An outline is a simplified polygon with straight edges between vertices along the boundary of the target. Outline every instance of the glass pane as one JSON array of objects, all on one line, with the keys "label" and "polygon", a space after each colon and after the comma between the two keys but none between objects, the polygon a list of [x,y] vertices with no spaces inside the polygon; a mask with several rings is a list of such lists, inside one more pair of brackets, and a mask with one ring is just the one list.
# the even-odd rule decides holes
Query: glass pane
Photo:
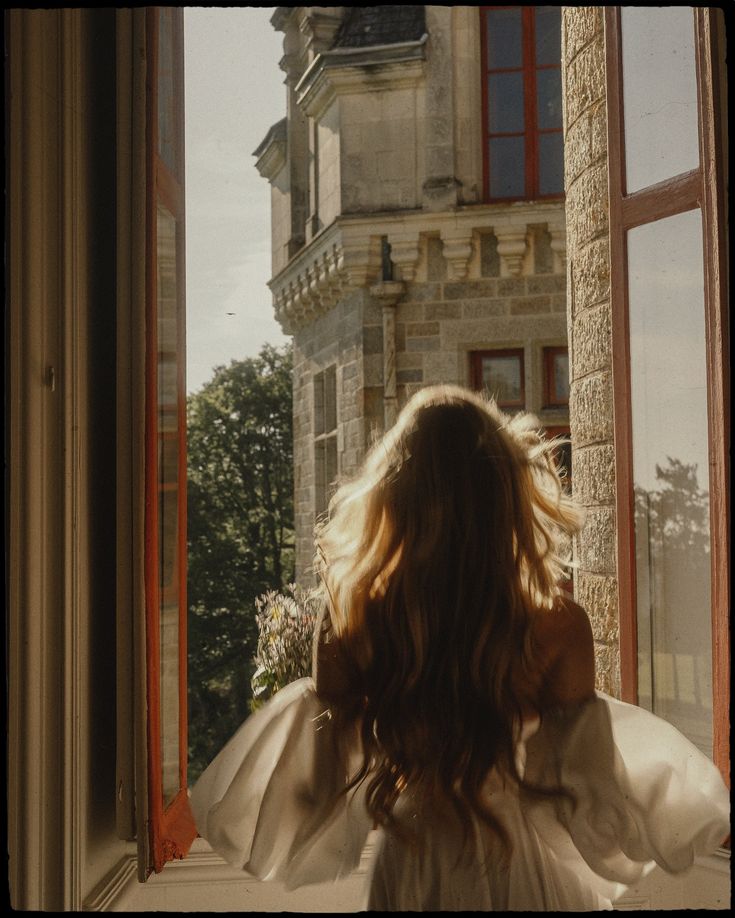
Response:
[{"label": "glass pane", "polygon": [[313,380],[314,388],[314,435],[317,436],[325,433],[325,414],[324,403],[325,399],[324,386],[324,372],[315,375]]},{"label": "glass pane", "polygon": [[157,210],[157,295],[158,321],[157,325],[159,365],[158,372],[158,388],[159,408],[162,418],[161,424],[166,429],[171,429],[171,424],[175,424],[179,390],[178,377],[178,324],[176,240],[176,222],[172,214],[159,202]]},{"label": "glass pane", "polygon": [[324,377],[325,420],[324,424],[326,433],[337,428],[336,383],[336,366],[332,366],[325,370]]},{"label": "glass pane", "polygon": [[569,396],[569,367],[568,352],[560,353],[558,352],[553,354],[553,363],[552,367],[554,391],[554,400],[557,402],[563,401],[568,402]]},{"label": "glass pane", "polygon": [[161,637],[161,669],[160,700],[162,776],[164,807],[172,802],[178,792],[180,785],[180,758],[179,741],[180,719],[179,690],[179,604],[177,600],[162,604],[160,615]]},{"label": "glass pane", "polygon": [[639,660],[639,702],[673,723],[708,755],[712,756],[712,688],[708,441],[702,228],[699,209],[630,230],[628,236],[631,391]]},{"label": "glass pane", "polygon": [[315,494],[315,513],[317,516],[325,510],[327,505],[326,470],[325,445],[325,439],[320,439],[314,443],[314,472]]},{"label": "glass pane", "polygon": [[540,195],[561,194],[564,190],[564,168],[563,141],[561,132],[539,134],[539,191]]},{"label": "glass pane", "polygon": [[174,175],[178,174],[176,158],[176,134],[177,130],[176,117],[176,83],[174,71],[174,8],[162,7],[159,12],[158,84],[158,110],[159,154],[166,165]]},{"label": "glass pane", "polygon": [[547,69],[537,70],[536,74],[537,86],[537,121],[539,129],[562,128],[561,87],[561,73],[560,68]]},{"label": "glass pane", "polygon": [[327,500],[330,499],[336,488],[336,483],[338,474],[337,453],[337,440],[336,436],[332,436],[326,439],[325,450],[326,470],[325,468],[326,478]]},{"label": "glass pane", "polygon": [[487,14],[487,35],[488,69],[522,67],[522,36],[521,11],[519,7],[507,9],[490,9]]},{"label": "glass pane", "polygon": [[535,7],[535,37],[536,65],[554,64],[561,65],[561,24],[560,7]]},{"label": "glass pane", "polygon": [[488,121],[490,133],[505,133],[522,132],[524,128],[524,94],[523,73],[506,73],[490,74],[488,78]]},{"label": "glass pane", "polygon": [[556,354],[554,357],[554,364],[553,368],[555,393],[558,400],[568,401],[569,393],[568,354]]},{"label": "glass pane", "polygon": [[523,398],[523,387],[521,357],[516,355],[500,355],[482,357],[482,380],[483,388],[488,390],[491,396],[495,398],[499,405],[508,404],[521,405]]},{"label": "glass pane", "polygon": [[489,164],[490,194],[492,198],[519,197],[525,197],[525,146],[523,137],[490,138],[489,145]]},{"label": "glass pane", "polygon": [[699,166],[699,150],[693,12],[691,7],[669,7],[622,7],[621,14],[625,150],[627,194]]},{"label": "glass pane", "polygon": [[159,434],[158,467],[159,481],[158,522],[160,657],[161,745],[164,806],[172,801],[180,788],[179,753],[180,712],[179,707],[179,636],[180,614],[179,567],[179,444],[177,419],[180,390],[179,380],[178,327],[179,321],[176,246],[176,222],[172,214],[159,202],[157,210],[157,325],[158,347],[158,412]]}]

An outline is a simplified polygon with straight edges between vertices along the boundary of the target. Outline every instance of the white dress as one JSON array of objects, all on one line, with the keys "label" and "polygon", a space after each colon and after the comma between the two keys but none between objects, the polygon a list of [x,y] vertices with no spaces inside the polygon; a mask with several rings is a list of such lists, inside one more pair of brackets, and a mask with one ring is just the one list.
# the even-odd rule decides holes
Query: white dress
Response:
[{"label": "white dress", "polygon": [[[642,709],[600,694],[573,710],[553,712],[525,726],[518,747],[519,762],[532,783],[570,788],[577,798],[576,808],[564,798],[538,802],[504,787],[492,772],[485,787],[493,810],[503,821],[514,845],[510,863],[504,862],[495,834],[476,819],[471,857],[459,858],[463,833],[452,811],[435,805],[422,810],[409,791],[402,794],[393,812],[418,830],[425,843],[420,852],[385,829],[379,830],[361,908],[384,910],[588,910],[605,908],[657,864],[672,873],[688,869],[696,855],[713,852],[729,833],[729,794],[715,765],[671,725]],[[357,750],[349,763],[336,760],[330,734],[333,725],[309,677],[286,686],[246,721],[199,778],[190,795],[197,830],[226,861],[262,879],[281,879],[288,888],[343,878],[357,867],[371,824],[363,803],[364,785],[347,795],[334,796],[359,762]]]}]

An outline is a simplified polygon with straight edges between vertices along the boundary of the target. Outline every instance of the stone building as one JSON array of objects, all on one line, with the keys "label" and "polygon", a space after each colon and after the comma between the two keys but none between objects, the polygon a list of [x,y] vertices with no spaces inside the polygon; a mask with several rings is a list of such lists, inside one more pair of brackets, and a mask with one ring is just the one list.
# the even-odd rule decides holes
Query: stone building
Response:
[{"label": "stone building", "polygon": [[[294,439],[297,576],[308,579],[312,561],[314,519],[325,509],[333,480],[355,470],[375,435],[391,425],[401,404],[419,387],[442,382],[488,388],[508,410],[529,409],[551,433],[568,433],[564,214],[562,164],[560,8],[489,9],[439,6],[383,6],[379,7],[278,7],[271,23],[284,34],[287,118],[274,125],[256,151],[258,169],[272,187],[273,300],[277,318],[294,340]],[[536,28],[533,55],[524,60],[520,47]],[[534,112],[523,119],[524,104]]]}]

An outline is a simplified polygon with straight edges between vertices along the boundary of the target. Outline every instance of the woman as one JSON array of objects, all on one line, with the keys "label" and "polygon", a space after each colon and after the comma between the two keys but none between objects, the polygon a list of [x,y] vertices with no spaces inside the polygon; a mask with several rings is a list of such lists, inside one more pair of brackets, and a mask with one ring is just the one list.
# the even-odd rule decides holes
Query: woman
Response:
[{"label": "woman", "polygon": [[687,869],[695,855],[715,849],[728,832],[728,794],[715,767],[677,731],[649,713],[595,692],[592,631],[586,613],[560,589],[572,534],[581,526],[581,516],[564,492],[553,459],[554,444],[539,437],[527,416],[506,417],[490,402],[455,386],[425,388],[409,402],[393,428],[371,449],[357,478],[341,487],[330,504],[329,518],[317,528],[317,561],[326,603],[317,631],[314,677],[288,685],[247,721],[200,778],[191,795],[198,830],[227,860],[261,877],[285,879],[289,887],[346,876],[358,863],[369,829],[378,828],[365,903],[371,909],[575,910],[603,908],[657,863],[672,872]]}]

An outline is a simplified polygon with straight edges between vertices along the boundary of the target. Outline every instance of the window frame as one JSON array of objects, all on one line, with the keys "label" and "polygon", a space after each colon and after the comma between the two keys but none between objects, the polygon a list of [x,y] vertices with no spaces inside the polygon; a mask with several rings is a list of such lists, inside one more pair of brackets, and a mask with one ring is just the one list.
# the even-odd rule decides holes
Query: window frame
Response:
[{"label": "window frame", "polygon": [[613,400],[615,443],[618,593],[619,597],[621,690],[623,700],[636,704],[638,700],[636,587],[631,394],[626,233],[632,228],[699,208],[703,224],[705,331],[707,364],[710,494],[713,721],[713,758],[729,785],[729,587],[728,568],[729,544],[729,486],[728,463],[729,423],[727,279],[724,180],[725,160],[717,145],[723,129],[718,75],[712,69],[718,58],[718,32],[710,8],[693,8],[698,92],[699,167],[629,194],[626,193],[620,7],[609,7],[604,10],[606,57],[607,100],[618,100],[618,105],[608,105],[608,152],[609,174]]},{"label": "window frame", "polygon": [[497,401],[496,403],[501,410],[517,411],[526,409],[525,351],[524,347],[509,348],[487,349],[470,351],[470,378],[472,388],[478,391],[484,391],[485,387],[482,374],[482,363],[484,358],[516,356],[520,359],[521,398],[517,401]]},{"label": "window frame", "polygon": [[[187,720],[186,572],[187,568],[186,493],[185,281],[184,138],[183,8],[173,8],[173,90],[175,133],[174,143],[178,175],[171,172],[158,152],[158,76],[159,26],[162,7],[149,7],[146,12],[146,269],[145,432],[145,563],[147,731],[149,846],[145,872],[160,872],[167,861],[185,856],[197,833],[188,797],[186,776],[188,755]],[[178,526],[174,571],[177,580],[179,623],[178,639],[179,769],[178,791],[168,804],[164,806],[161,728],[161,669],[159,551],[159,443],[162,434],[159,425],[158,369],[160,356],[158,349],[158,303],[157,214],[159,201],[176,221],[177,378],[178,502],[177,508]]]},{"label": "window frame", "polygon": [[543,408],[563,408],[568,409],[569,401],[569,394],[565,397],[559,396],[556,390],[554,367],[554,358],[562,353],[568,356],[569,350],[567,345],[543,346],[542,356],[543,364]]},{"label": "window frame", "polygon": [[[535,6],[480,6],[482,130],[483,194],[486,203],[509,203],[520,200],[564,200],[564,184],[559,192],[541,194],[539,190],[539,135],[557,133],[563,136],[563,126],[551,129],[537,127],[537,88],[536,71],[540,69],[556,69],[557,65],[551,63],[536,67],[535,38]],[[488,73],[517,72],[523,73],[523,88],[524,132],[489,132]],[[525,142],[525,183],[524,194],[519,196],[492,197],[490,191],[490,181],[491,173],[489,144],[491,137],[522,136]],[[487,40],[488,19],[487,12],[494,10],[518,8],[521,12],[522,42],[522,66],[512,68],[489,68]],[[557,67],[561,74],[561,56]]]}]

